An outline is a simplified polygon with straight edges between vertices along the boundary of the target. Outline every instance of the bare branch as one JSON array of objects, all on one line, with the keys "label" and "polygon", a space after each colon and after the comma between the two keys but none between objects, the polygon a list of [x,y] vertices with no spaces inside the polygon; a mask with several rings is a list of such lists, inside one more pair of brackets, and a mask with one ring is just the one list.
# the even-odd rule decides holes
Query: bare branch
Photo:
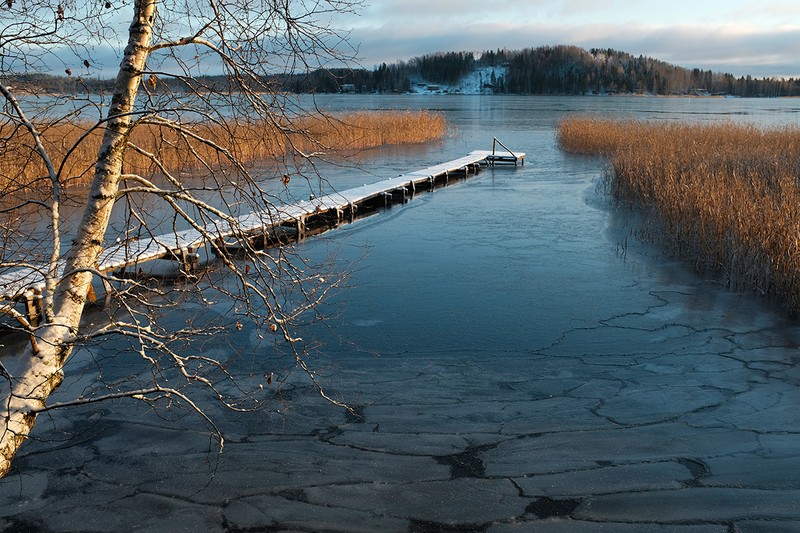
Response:
[{"label": "bare branch", "polygon": [[[45,199],[14,186],[13,207],[0,206],[0,264],[4,272],[24,268],[31,285],[46,281],[44,315],[35,319],[16,309],[15,302],[0,302],[0,315],[30,338],[12,373],[0,366],[4,397],[0,399],[0,476],[5,474],[39,413],[121,398],[132,398],[154,405],[172,399],[201,415],[223,447],[224,441],[204,402],[210,399],[235,412],[263,409],[271,399],[269,388],[226,362],[225,356],[202,348],[226,335],[237,344],[237,331],[253,327],[255,339],[272,339],[274,348],[253,364],[270,385],[276,358],[292,372],[302,369],[325,400],[346,408],[328,394],[307,360],[309,350],[301,326],[306,319],[321,320],[320,306],[339,287],[347,273],[329,273],[289,248],[265,250],[273,236],[272,220],[289,188],[281,189],[280,177],[305,175],[325,146],[298,123],[296,104],[270,85],[269,74],[316,68],[351,58],[336,48],[346,41],[331,25],[332,15],[351,12],[359,3],[348,0],[283,1],[261,0],[133,0],[126,29],[115,24],[114,16],[124,13],[93,2],[54,6],[38,1],[29,12],[14,7],[0,22],[0,79],[37,71],[51,72],[57,64],[81,87],[76,74],[93,75],[92,46],[126,43],[110,99],[96,95],[59,96],[50,107],[34,97],[18,100],[6,84],[0,90],[7,103],[0,115],[10,130],[0,132],[0,157],[8,153],[7,135],[25,138],[21,165],[43,165],[31,175],[50,189]],[[71,355],[74,348],[113,344],[113,354],[90,351],[88,369],[96,368],[96,379],[79,397],[48,405],[46,400],[80,359]],[[152,245],[162,258],[176,262],[179,278],[160,278],[138,262],[138,253]],[[101,369],[109,357],[118,357],[131,373],[124,381],[107,383]],[[119,249],[130,253],[124,272],[102,272],[101,259]],[[208,262],[202,266],[190,262],[176,239],[181,235],[199,235],[190,251]],[[88,295],[101,285],[106,293],[105,308],[87,313]],[[241,217],[249,213],[265,222],[261,229],[245,225]],[[88,188],[64,187],[79,177],[92,180]],[[89,162],[75,164],[71,160],[84,150],[92,150]],[[68,139],[53,134],[66,125],[77,131]],[[71,200],[80,214],[67,216]],[[220,74],[211,81],[199,75]]]},{"label": "bare branch", "polygon": [[61,253],[60,205],[61,197],[60,185],[57,172],[48,153],[41,140],[41,134],[36,127],[27,117],[16,98],[5,85],[0,84],[0,92],[11,105],[23,126],[28,130],[34,141],[36,150],[46,166],[52,189],[52,200],[49,206],[52,228],[52,251],[49,263],[48,274],[45,278],[46,288],[43,295],[43,312],[50,321],[53,317],[53,294],[55,287],[58,264]]},{"label": "bare branch", "polygon": [[157,402],[161,399],[176,396],[183,401],[211,427],[218,442],[221,454],[224,447],[224,436],[210,417],[193,401],[183,393],[173,388],[156,386],[148,388],[126,391],[85,398],[80,398],[69,401],[55,403],[32,409],[31,412],[37,414],[53,410],[74,407],[116,399],[129,398],[135,399],[149,403]]}]

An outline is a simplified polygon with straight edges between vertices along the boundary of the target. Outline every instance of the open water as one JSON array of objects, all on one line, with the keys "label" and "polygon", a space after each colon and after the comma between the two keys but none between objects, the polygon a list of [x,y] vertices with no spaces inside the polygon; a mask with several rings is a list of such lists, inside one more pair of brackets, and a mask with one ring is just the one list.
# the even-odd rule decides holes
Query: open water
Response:
[{"label": "open water", "polygon": [[[328,320],[307,325],[301,333],[315,349],[309,361],[330,395],[354,405],[357,417],[323,401],[299,371],[276,366],[276,402],[270,411],[248,415],[214,411],[228,441],[219,457],[202,424],[191,416],[158,415],[123,402],[53,413],[38,422],[36,439],[24,446],[14,473],[0,482],[0,529],[28,531],[631,531],[743,532],[800,530],[800,328],[777,305],[750,294],[733,293],[634,238],[636,223],[602,196],[602,160],[562,153],[554,142],[557,120],[574,113],[656,120],[746,121],[762,125],[797,125],[800,100],[630,97],[368,96],[343,95],[319,100],[332,109],[429,109],[444,112],[451,129],[447,139],[429,146],[386,148],[358,156],[362,169],[326,169],[327,187],[343,189],[491,148],[492,137],[528,155],[525,167],[498,167],[297,245],[300,253],[313,260],[329,259],[342,270],[357,263],[346,287],[323,308]],[[231,343],[254,361],[272,356],[247,327]],[[86,363],[70,372],[62,394],[73,394],[97,369]],[[235,351],[230,342],[210,342],[206,349]]]}]

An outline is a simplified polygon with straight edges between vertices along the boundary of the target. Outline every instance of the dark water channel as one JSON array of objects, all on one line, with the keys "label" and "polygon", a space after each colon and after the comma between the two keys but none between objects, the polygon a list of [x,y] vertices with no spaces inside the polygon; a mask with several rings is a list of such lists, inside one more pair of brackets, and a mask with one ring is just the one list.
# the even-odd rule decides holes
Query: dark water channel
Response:
[{"label": "dark water channel", "polygon": [[[558,151],[554,138],[556,120],[574,112],[668,120],[742,120],[765,124],[797,124],[799,100],[473,97],[344,97],[333,98],[335,108],[429,108],[444,111],[452,127],[451,136],[436,146],[384,149],[365,162],[378,177],[388,177],[491,147],[492,135],[529,155],[525,167],[500,167],[300,244],[301,253],[320,261],[333,253],[341,267],[360,260],[347,288],[328,304],[326,324],[309,324],[302,334],[318,348],[309,362],[330,394],[355,406],[351,414],[322,401],[301,371],[284,372],[273,409],[253,415],[215,412],[228,441],[219,458],[205,428],[194,417],[152,413],[123,402],[53,413],[37,425],[37,440],[24,447],[15,472],[0,483],[0,527],[10,531],[604,531],[768,532],[800,530],[800,326],[783,315],[780,308],[753,295],[730,292],[631,236],[635,225],[625,213],[612,209],[599,191],[602,162]],[[272,356],[247,327],[233,341],[254,359]],[[370,174],[343,170],[330,173],[332,185],[344,189],[370,180]],[[63,394],[73,393],[93,377],[90,364],[74,370]],[[235,350],[226,340],[208,345],[208,350]]]}]

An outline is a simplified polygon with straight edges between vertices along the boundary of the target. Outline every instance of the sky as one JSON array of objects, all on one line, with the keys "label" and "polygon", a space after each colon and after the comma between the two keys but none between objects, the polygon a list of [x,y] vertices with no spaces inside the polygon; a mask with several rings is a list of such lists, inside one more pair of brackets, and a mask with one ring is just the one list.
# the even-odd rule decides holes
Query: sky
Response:
[{"label": "sky", "polygon": [[800,0],[751,1],[737,0],[367,0],[358,15],[350,15],[338,21],[341,28],[351,30],[350,40],[359,46],[359,63],[366,68],[439,51],[480,51],[506,48],[512,50],[545,45],[574,45],[584,48],[610,48],[636,55],[648,56],[684,67],[758,77],[800,77]]}]

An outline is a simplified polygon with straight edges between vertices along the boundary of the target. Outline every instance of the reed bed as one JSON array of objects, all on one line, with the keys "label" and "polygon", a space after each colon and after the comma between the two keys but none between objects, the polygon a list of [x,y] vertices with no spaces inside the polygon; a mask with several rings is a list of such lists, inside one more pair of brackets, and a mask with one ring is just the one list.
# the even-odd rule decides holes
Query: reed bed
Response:
[{"label": "reed bed", "polygon": [[[245,165],[280,159],[292,153],[342,153],[393,144],[425,143],[442,138],[446,132],[446,122],[441,114],[426,111],[412,112],[359,112],[328,117],[310,116],[283,123],[245,122],[184,124],[185,132],[179,132],[172,128],[154,124],[139,124],[133,130],[128,142],[141,150],[128,149],[125,158],[125,172],[158,173],[162,171],[148,154],[154,154],[170,173],[185,174],[197,170],[199,175],[213,168],[229,165],[232,158]],[[82,123],[36,124],[42,135],[41,140],[59,173],[62,184],[67,186],[86,183],[91,177],[103,131]],[[32,190],[49,186],[43,161],[34,151],[30,136],[21,129],[3,123],[0,127],[0,190]]]},{"label": "reed bed", "polygon": [[713,270],[730,286],[737,289],[754,289],[766,295],[774,295],[786,303],[792,316],[800,313],[800,127],[765,128],[733,123],[700,124],[627,121],[577,117],[564,120],[558,127],[558,143],[569,152],[606,155],[609,161],[608,184],[615,198],[641,208],[655,216],[661,234],[677,256],[692,261],[697,270]]}]

